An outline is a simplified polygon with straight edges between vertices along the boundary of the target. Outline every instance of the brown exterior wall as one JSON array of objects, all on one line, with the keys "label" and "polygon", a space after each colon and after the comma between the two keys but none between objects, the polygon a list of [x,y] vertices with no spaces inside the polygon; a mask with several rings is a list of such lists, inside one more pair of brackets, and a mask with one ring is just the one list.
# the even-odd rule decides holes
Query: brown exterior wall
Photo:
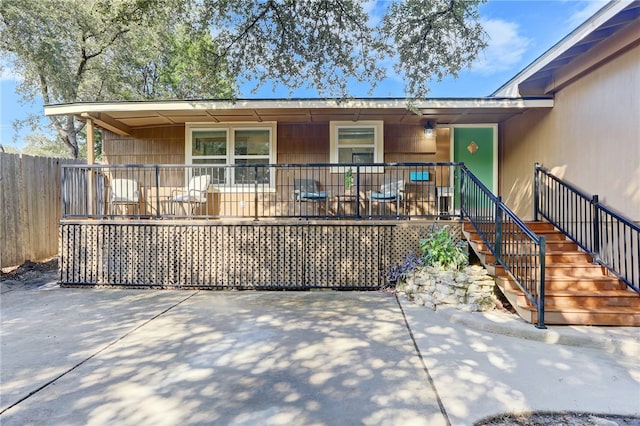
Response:
[{"label": "brown exterior wall", "polygon": [[324,123],[278,123],[277,127],[278,139],[278,150],[277,155],[278,163],[285,164],[314,163],[329,163],[329,122]]},{"label": "brown exterior wall", "polygon": [[436,132],[436,142],[434,146],[426,141],[423,135],[424,129],[420,126],[409,126],[397,124],[385,125],[385,135],[384,139],[385,145],[385,162],[446,162],[450,161],[450,129],[446,128],[438,128]]},{"label": "brown exterior wall", "polygon": [[554,109],[547,111],[530,111],[503,123],[501,130],[501,184],[503,200],[520,216],[530,219],[532,215],[532,183],[534,162],[538,162],[558,176],[570,182],[590,194],[598,194],[603,203],[636,221],[640,221],[640,127],[638,114],[640,107],[640,45],[635,47],[589,73],[556,93]]},{"label": "brown exterior wall", "polygon": [[[103,159],[106,164],[184,164],[185,160],[184,150],[185,130],[184,126],[172,126],[138,130],[134,137],[122,136],[103,130]],[[281,164],[329,163],[329,122],[320,123],[277,123],[277,160]],[[449,129],[443,128],[437,129],[436,146],[426,143],[422,135],[423,127],[414,125],[386,124],[385,129],[385,152],[384,157],[386,162],[449,162]]]},{"label": "brown exterior wall", "polygon": [[108,164],[184,164],[185,158],[184,151],[185,130],[184,126],[173,126],[137,130],[133,137],[120,136],[111,132],[103,130],[103,161]]}]

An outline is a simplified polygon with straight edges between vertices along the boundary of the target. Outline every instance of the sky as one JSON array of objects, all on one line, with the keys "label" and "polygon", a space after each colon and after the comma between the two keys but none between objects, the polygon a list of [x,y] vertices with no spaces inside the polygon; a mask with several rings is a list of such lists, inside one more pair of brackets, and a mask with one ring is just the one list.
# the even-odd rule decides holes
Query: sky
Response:
[{"label": "sky", "polygon": [[[489,37],[487,48],[470,68],[462,71],[457,79],[449,78],[441,82],[432,82],[429,97],[435,98],[456,97],[479,97],[488,96],[567,35],[608,2],[605,0],[490,0],[480,7],[481,21]],[[29,113],[44,114],[42,99],[25,103],[16,92],[16,76],[5,69],[0,77],[0,145],[23,149],[25,131],[17,133],[12,125],[15,120],[24,119]],[[289,90],[277,88],[273,91],[272,85],[266,85],[252,92],[253,85],[243,85],[241,91],[240,98],[289,98]],[[394,78],[389,78],[379,84],[373,93],[372,97],[404,97],[403,82]],[[352,94],[356,97],[369,97],[367,85],[354,87]],[[317,97],[315,92],[307,90],[297,90],[291,97]],[[41,122],[46,125],[44,118]]]}]

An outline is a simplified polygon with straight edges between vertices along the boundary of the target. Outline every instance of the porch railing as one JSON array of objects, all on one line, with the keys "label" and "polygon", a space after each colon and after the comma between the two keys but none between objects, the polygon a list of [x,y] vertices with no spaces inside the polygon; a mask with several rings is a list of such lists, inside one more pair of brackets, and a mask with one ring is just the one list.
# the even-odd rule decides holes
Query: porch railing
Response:
[{"label": "porch railing", "polygon": [[251,218],[257,220],[265,218],[322,218],[331,219],[350,218],[407,219],[412,217],[447,218],[455,216],[453,200],[460,163],[395,163],[355,164],[296,164],[178,165],[71,165],[62,167],[62,218]]},{"label": "porch railing", "polygon": [[497,264],[501,265],[517,284],[537,311],[537,328],[545,328],[544,319],[545,256],[546,246],[545,237],[537,235],[523,222],[502,202],[501,198],[496,196],[474,175],[465,167],[461,165],[460,170],[461,174],[460,205],[461,212],[470,222],[494,257]]},{"label": "porch railing", "polygon": [[599,195],[589,195],[557,177],[536,163],[534,183],[534,213],[537,221],[540,216],[551,223],[590,255],[595,263],[601,264],[633,290],[640,294],[640,227],[621,215],[599,202]]}]

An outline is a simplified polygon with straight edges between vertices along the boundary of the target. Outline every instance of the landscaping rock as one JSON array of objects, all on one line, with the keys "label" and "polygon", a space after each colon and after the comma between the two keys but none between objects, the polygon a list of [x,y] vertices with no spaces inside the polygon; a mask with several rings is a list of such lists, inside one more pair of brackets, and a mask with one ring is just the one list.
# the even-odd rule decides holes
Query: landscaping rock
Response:
[{"label": "landscaping rock", "polygon": [[440,270],[436,268],[426,267],[409,275],[406,280],[398,282],[396,286],[397,295],[404,296],[409,300],[419,305],[436,310],[439,305],[452,306],[460,310],[469,312],[488,311],[500,306],[494,291],[495,282],[484,268],[475,265],[466,267],[461,271]]}]

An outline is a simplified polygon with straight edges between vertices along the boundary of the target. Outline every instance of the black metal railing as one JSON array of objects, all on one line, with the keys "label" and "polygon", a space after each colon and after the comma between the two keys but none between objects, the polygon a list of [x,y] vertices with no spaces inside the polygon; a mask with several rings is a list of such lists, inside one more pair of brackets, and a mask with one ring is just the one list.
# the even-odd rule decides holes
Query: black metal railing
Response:
[{"label": "black metal railing", "polygon": [[537,310],[537,320],[536,327],[545,329],[544,320],[545,255],[546,247],[545,237],[537,235],[523,222],[496,196],[474,175],[466,167],[460,166],[460,213],[468,219],[496,260],[518,285],[530,302]]},{"label": "black metal railing", "polygon": [[599,195],[590,195],[555,176],[538,164],[535,164],[534,180],[534,213],[536,221],[540,216],[551,223],[590,255],[595,263],[601,264],[640,295],[640,227],[631,221],[599,202]]},{"label": "black metal railing", "polygon": [[325,218],[329,219],[352,218],[407,219],[412,217],[439,218],[455,217],[453,202],[459,163],[399,163],[355,164],[277,164],[205,165],[71,165],[62,167],[62,218],[252,218],[256,220],[264,218]]}]

